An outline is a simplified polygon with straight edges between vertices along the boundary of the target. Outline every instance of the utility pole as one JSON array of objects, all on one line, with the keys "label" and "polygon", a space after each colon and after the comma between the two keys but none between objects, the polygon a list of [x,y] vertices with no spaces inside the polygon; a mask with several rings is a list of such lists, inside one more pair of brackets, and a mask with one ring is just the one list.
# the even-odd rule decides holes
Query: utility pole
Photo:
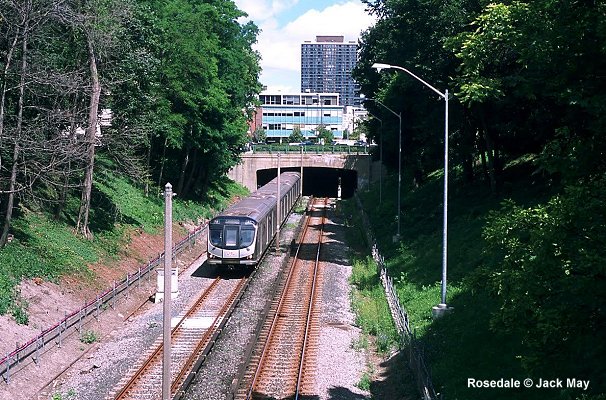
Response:
[{"label": "utility pole", "polygon": [[280,184],[281,186],[280,177],[280,152],[277,155],[277,195],[276,230],[276,251],[279,251],[280,247],[280,220],[281,222],[280,215],[281,211],[280,202]]},{"label": "utility pole", "polygon": [[171,400],[171,340],[170,336],[171,328],[171,282],[172,276],[171,272],[172,250],[172,185],[168,182],[165,187],[165,214],[164,259],[164,286],[163,309],[163,364],[162,387],[162,400]]}]

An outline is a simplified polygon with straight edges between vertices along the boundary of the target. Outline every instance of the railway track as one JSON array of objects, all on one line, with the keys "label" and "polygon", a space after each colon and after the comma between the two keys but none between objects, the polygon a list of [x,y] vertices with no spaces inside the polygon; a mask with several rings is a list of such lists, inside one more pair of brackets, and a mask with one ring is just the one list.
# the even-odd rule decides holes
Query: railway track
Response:
[{"label": "railway track", "polygon": [[[250,278],[242,278],[238,280],[224,280],[220,278],[216,278],[184,313],[173,319],[171,334],[171,398],[177,394],[193,372],[197,368],[197,364],[218,334],[222,325],[244,291]],[[132,400],[160,398],[162,389],[162,361],[163,349],[162,340],[160,336],[156,341],[149,354],[134,368],[127,374],[125,379],[118,385],[119,389],[108,399],[128,399]]]},{"label": "railway track", "polygon": [[248,364],[241,376],[233,397],[240,399],[296,398],[314,394],[315,362],[319,337],[319,308],[316,300],[320,295],[322,272],[320,257],[320,251],[324,235],[323,228],[325,222],[328,199],[314,199],[305,223],[296,252],[285,278],[280,284],[277,291],[281,295],[272,301],[267,318],[259,333]]}]

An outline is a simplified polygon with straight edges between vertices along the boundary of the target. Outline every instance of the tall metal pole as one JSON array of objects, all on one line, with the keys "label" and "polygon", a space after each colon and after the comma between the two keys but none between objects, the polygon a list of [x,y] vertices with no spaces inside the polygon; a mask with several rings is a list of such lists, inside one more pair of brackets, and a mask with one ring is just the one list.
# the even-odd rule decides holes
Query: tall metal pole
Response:
[{"label": "tall metal pole", "polygon": [[401,182],[402,178],[401,176],[402,160],[401,162],[402,154],[402,125],[401,114],[402,113],[398,114],[399,122],[399,139],[398,162],[399,162],[398,169],[398,197],[397,212],[398,210],[397,217],[397,240],[400,240],[401,234]]},{"label": "tall metal pole", "polygon": [[303,189],[303,150],[303,146],[301,146],[301,157],[300,176],[300,195],[302,199]]},{"label": "tall metal pole", "polygon": [[379,180],[380,184],[379,189],[379,201],[381,205],[382,203],[382,186],[383,164],[383,155],[382,157],[383,151],[382,130],[382,119],[379,118],[373,114],[371,112],[367,111],[372,117],[376,119],[380,122],[379,133],[379,147],[380,169],[380,173]]},{"label": "tall metal pole", "polygon": [[276,251],[278,251],[280,247],[280,214],[281,210],[280,203],[280,184],[281,186],[280,177],[280,152],[277,155],[277,195],[276,230]]},{"label": "tall metal pole", "polygon": [[448,103],[448,90],[446,89],[444,94],[445,104],[445,122],[444,145],[444,183],[443,196],[444,196],[443,203],[443,243],[442,266],[442,276],[441,299],[441,304],[446,305],[447,279],[447,241],[448,213],[448,181],[449,159],[449,147],[448,126],[449,114]]},{"label": "tall metal pole", "polygon": [[162,387],[162,400],[171,400],[170,386],[171,388],[171,340],[170,336],[171,326],[171,280],[172,276],[171,272],[172,250],[172,185],[168,182],[165,187],[165,220],[164,251],[164,286],[163,309],[163,364]]},{"label": "tall metal pole", "polygon": [[449,151],[448,136],[448,107],[449,97],[447,88],[443,93],[407,69],[399,66],[381,63],[375,63],[371,66],[377,70],[394,68],[405,72],[419,81],[443,98],[445,102],[445,127],[444,150],[444,173],[443,226],[443,245],[442,268],[441,303],[434,307],[434,313],[438,316],[451,309],[446,303],[447,279],[447,225],[448,219],[447,215],[448,205],[448,155]]},{"label": "tall metal pole", "polygon": [[377,99],[371,98],[366,99],[374,101],[382,106],[398,118],[399,122],[399,137],[398,164],[398,189],[397,212],[396,216],[397,220],[397,229],[396,240],[399,240],[401,231],[400,229],[401,199],[401,172],[402,140],[402,121],[401,112],[397,113]]},{"label": "tall metal pole", "polygon": [[383,150],[382,129],[382,120],[378,120],[380,121],[379,133],[380,139],[380,185],[379,196],[380,204],[382,204],[382,185],[383,165]]}]

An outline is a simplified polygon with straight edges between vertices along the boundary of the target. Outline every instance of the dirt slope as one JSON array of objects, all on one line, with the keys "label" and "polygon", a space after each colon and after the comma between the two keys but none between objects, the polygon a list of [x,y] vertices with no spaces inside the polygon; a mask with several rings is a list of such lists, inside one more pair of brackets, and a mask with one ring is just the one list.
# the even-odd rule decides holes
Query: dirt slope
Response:
[{"label": "dirt slope", "polygon": [[[94,279],[82,279],[78,277],[64,277],[59,284],[48,282],[38,278],[22,282],[19,288],[21,296],[26,303],[30,323],[26,326],[17,324],[11,316],[0,316],[0,353],[2,357],[14,349],[18,343],[23,343],[37,336],[41,331],[58,323],[66,314],[77,310],[118,281],[123,280],[127,273],[133,273],[146,261],[154,258],[164,250],[164,234],[152,235],[138,231],[132,233],[130,242],[125,248],[120,260],[107,263],[100,262],[90,267],[94,274]],[[93,349],[96,344],[84,344],[73,334],[60,349],[55,346],[46,350],[36,365],[31,359],[11,373],[9,385],[0,380],[0,400],[48,398],[40,395],[39,391],[43,389],[67,366]],[[107,310],[97,321],[93,319],[84,329],[94,332],[100,340],[122,325],[129,314],[150,300],[156,285],[155,278],[144,281],[140,288],[134,287],[129,293],[129,298],[117,306],[115,310]],[[203,242],[201,239],[193,248],[178,257],[180,264],[187,264],[201,255]],[[175,225],[173,229],[173,238],[175,243],[187,234],[187,227]]]}]

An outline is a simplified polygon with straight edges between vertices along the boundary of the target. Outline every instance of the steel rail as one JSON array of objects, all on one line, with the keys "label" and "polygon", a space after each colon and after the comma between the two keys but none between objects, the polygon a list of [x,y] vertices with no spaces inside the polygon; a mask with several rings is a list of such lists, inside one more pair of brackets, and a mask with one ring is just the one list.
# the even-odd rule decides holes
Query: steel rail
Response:
[{"label": "steel rail", "polygon": [[[158,345],[154,351],[129,379],[122,389],[117,394],[114,398],[117,400],[127,398],[128,392],[131,391],[136,382],[142,378],[142,377],[155,360],[160,356],[163,349],[163,344]],[[211,284],[197,300],[192,307],[188,310],[186,314],[175,326],[171,331],[171,337],[173,337],[179,330],[186,318],[192,314],[199,306],[207,300],[210,295],[216,288],[221,278],[216,278]]]},{"label": "steel rail", "polygon": [[219,311],[213,322],[206,331],[194,350],[190,355],[174,379],[171,385],[171,397],[174,397],[185,381],[188,375],[199,358],[202,352],[211,341],[213,336],[218,330],[220,324],[227,315],[236,300],[242,292],[242,289],[249,280],[243,277],[239,282],[234,291],[230,295],[227,301],[223,305]]},{"label": "steel rail", "polygon": [[310,302],[306,320],[306,324],[304,334],[304,339],[300,354],[300,360],[295,393],[295,400],[298,400],[299,396],[304,367],[305,357],[310,328],[311,326],[311,316],[315,304],[314,300],[316,295],[316,286],[319,267],[319,261],[321,248],[323,243],[324,231],[324,227],[326,220],[326,206],[328,202],[327,198],[323,199],[324,205],[324,212],[322,218],[321,226],[317,248],[312,283],[312,287],[310,297]]},{"label": "steel rail", "polygon": [[[281,290],[282,293],[279,300],[268,331],[267,336],[262,344],[262,349],[260,357],[246,394],[246,399],[251,399],[254,391],[257,386],[271,347],[270,343],[271,343],[279,323],[278,321],[287,299],[287,290],[290,286],[296,271],[296,266],[300,261],[299,256],[299,252],[306,236],[310,226],[311,217],[307,215],[303,231],[300,236],[299,245],[294,256],[289,268],[288,275]],[[314,265],[316,268],[318,259],[317,257]],[[297,368],[297,378],[299,375],[298,366]],[[321,234],[319,240],[321,242]],[[319,254],[319,250],[315,253]]]}]

